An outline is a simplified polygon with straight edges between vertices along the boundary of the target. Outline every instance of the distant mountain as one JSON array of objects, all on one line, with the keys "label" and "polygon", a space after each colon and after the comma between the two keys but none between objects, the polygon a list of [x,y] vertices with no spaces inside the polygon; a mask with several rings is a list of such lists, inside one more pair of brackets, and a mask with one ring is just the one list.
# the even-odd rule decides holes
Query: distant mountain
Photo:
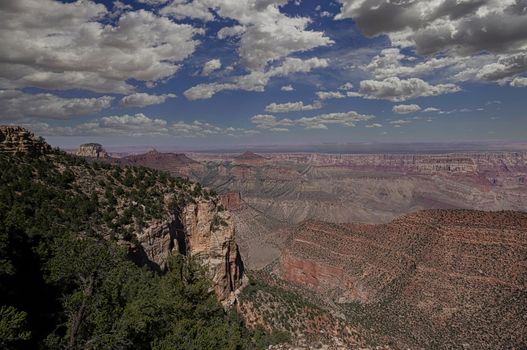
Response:
[{"label": "distant mountain", "polygon": [[155,150],[152,150],[146,153],[135,155],[131,155],[115,160],[119,164],[138,165],[168,172],[175,176],[190,177],[193,172],[197,171],[201,171],[205,168],[202,164],[188,157],[182,153],[162,153]]},{"label": "distant mountain", "polygon": [[175,166],[184,166],[194,164],[199,164],[199,162],[193,160],[182,153],[161,153],[154,149],[146,153],[135,155],[130,155],[123,158],[131,163],[159,165],[168,162]]},{"label": "distant mountain", "polygon": [[253,152],[247,151],[239,155],[234,157],[234,159],[239,160],[265,160],[266,158]]}]

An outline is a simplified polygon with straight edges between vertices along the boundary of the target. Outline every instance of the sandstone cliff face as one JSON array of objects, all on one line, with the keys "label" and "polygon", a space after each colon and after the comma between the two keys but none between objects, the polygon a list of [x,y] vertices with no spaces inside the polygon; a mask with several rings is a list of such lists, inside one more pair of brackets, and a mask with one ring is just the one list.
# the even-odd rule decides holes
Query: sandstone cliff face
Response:
[{"label": "sandstone cliff face", "polygon": [[225,211],[219,211],[215,201],[205,199],[186,205],[179,213],[174,213],[162,220],[149,224],[147,228],[137,235],[139,241],[148,261],[152,262],[162,270],[166,268],[168,260],[171,255],[179,253],[189,257],[194,257],[200,260],[208,270],[216,294],[221,303],[226,307],[232,305],[236,300],[237,295],[244,283],[243,266],[235,240],[235,231],[233,222],[229,213]]},{"label": "sandstone cliff face", "polygon": [[42,139],[37,137],[31,132],[24,128],[15,126],[0,126],[0,153],[14,154],[18,153],[41,154],[50,151],[51,147]]},{"label": "sandstone cliff face", "polygon": [[80,145],[79,149],[76,154],[76,155],[86,157],[94,158],[98,158],[107,157],[108,156],[101,144],[95,143],[86,143],[88,144],[84,144]]},{"label": "sandstone cliff face", "polygon": [[216,293],[224,304],[232,304],[235,300],[236,294],[242,284],[243,268],[235,240],[235,231],[233,222],[228,212],[218,212],[215,204],[210,201],[201,201],[195,204],[186,205],[182,214],[182,222],[185,232],[184,240],[178,238],[178,248],[180,252],[186,251],[188,255],[200,258],[209,269]]}]

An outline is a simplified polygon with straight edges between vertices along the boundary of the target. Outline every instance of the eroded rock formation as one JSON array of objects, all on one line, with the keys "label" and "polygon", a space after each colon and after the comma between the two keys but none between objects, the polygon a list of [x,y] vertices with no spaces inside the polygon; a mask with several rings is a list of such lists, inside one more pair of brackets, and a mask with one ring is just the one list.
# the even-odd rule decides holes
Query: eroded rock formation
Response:
[{"label": "eroded rock formation", "polygon": [[176,213],[171,213],[167,218],[150,223],[145,229],[137,234],[138,240],[148,260],[156,265],[159,269],[164,270],[171,255],[180,254],[199,259],[209,271],[215,292],[222,304],[227,307],[235,302],[237,294],[244,283],[243,266],[235,240],[235,232],[234,225],[229,212],[219,210],[215,201],[202,199],[195,203],[188,204]]},{"label": "eroded rock formation", "polygon": [[0,153],[16,154],[17,153],[24,153],[36,155],[48,152],[52,149],[42,138],[37,137],[30,131],[24,128],[16,126],[0,126]]},{"label": "eroded rock formation", "polygon": [[96,158],[104,158],[108,157],[108,156],[102,145],[97,143],[86,143],[88,144],[83,144],[79,146],[79,150],[77,151],[76,155],[85,157]]}]

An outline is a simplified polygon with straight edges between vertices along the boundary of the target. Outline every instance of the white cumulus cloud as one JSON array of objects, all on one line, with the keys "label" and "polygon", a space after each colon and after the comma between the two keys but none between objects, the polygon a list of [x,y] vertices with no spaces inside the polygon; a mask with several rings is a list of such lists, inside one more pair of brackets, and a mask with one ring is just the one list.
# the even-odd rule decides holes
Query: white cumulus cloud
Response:
[{"label": "white cumulus cloud", "polygon": [[184,92],[185,97],[190,100],[207,99],[213,97],[217,92],[228,90],[238,90],[263,92],[270,79],[274,77],[287,76],[296,73],[307,73],[314,69],[327,67],[329,63],[327,59],[313,58],[304,60],[296,58],[290,58],[288,57],[279,65],[268,69],[264,71],[253,71],[246,75],[234,77],[226,82],[218,83],[199,84],[189,89]]},{"label": "white cumulus cloud", "polygon": [[221,68],[222,67],[221,60],[219,59],[214,59],[207,61],[204,65],[201,74],[203,76],[207,76],[211,74],[213,72]]},{"label": "white cumulus cloud", "polygon": [[0,90],[0,119],[11,120],[18,120],[30,118],[55,119],[68,119],[75,116],[87,115],[99,112],[110,107],[114,98],[109,96],[105,96],[97,98],[65,98],[48,93],[31,94],[16,90]]},{"label": "white cumulus cloud", "polygon": [[407,114],[414,113],[422,110],[420,106],[416,104],[412,104],[408,105],[400,104],[402,105],[397,105],[392,108],[392,110],[394,113],[401,114]]},{"label": "white cumulus cloud", "polygon": [[144,107],[150,105],[162,104],[169,98],[175,98],[177,95],[173,94],[151,95],[147,93],[135,93],[124,97],[119,101],[119,105],[126,107]]},{"label": "white cumulus cloud", "polygon": [[107,23],[111,14],[104,5],[89,1],[80,1],[72,3],[65,3],[49,0],[18,0],[16,1],[1,1],[0,6],[0,38],[2,45],[0,52],[0,88],[16,88],[32,86],[48,89],[85,89],[100,92],[130,93],[135,89],[129,82],[130,79],[147,82],[156,82],[171,77],[179,70],[181,62],[192,54],[199,43],[194,36],[204,33],[202,29],[195,28],[190,25],[176,23],[169,19],[144,10],[126,11],[112,24]]},{"label": "white cumulus cloud", "polygon": [[266,106],[265,109],[266,112],[275,113],[283,113],[297,111],[305,111],[314,110],[322,108],[322,104],[318,101],[316,101],[312,104],[305,105],[302,101],[297,102],[290,102],[278,104],[276,103],[272,103]]}]

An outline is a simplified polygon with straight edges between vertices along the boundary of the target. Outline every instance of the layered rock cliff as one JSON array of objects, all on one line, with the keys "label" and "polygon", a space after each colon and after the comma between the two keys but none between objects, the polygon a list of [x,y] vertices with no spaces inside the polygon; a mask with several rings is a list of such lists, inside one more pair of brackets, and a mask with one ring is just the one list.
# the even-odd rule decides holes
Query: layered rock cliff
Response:
[{"label": "layered rock cliff", "polygon": [[404,216],[384,225],[350,224],[333,224],[318,222],[306,222],[287,232],[277,273],[286,280],[314,292],[333,303],[351,319],[357,319],[361,322],[372,322],[383,332],[389,333],[425,348],[456,348],[462,344],[475,349],[522,348],[527,342],[525,333],[527,304],[527,213],[509,211],[497,212],[486,212],[467,210],[428,210]]},{"label": "layered rock cliff", "polygon": [[[178,254],[199,259],[206,267],[213,284],[214,290],[219,299],[225,307],[232,305],[236,300],[237,295],[246,280],[243,274],[243,263],[240,257],[235,240],[235,228],[230,214],[226,211],[220,209],[214,199],[200,199],[196,202],[187,204],[177,211],[169,212],[165,218],[152,222],[143,230],[136,233],[138,241],[149,262],[154,263],[159,269],[164,270],[171,255]],[[136,256],[141,256],[136,252]]]},{"label": "layered rock cliff", "polygon": [[30,131],[24,128],[16,126],[0,126],[0,153],[13,154],[19,153],[28,154],[42,154],[50,151],[51,147],[41,138],[37,137]]},{"label": "layered rock cliff", "polygon": [[77,151],[76,155],[85,157],[96,158],[101,158],[108,157],[108,156],[102,145],[97,143],[86,143],[88,144],[83,144],[79,146],[79,150]]}]

